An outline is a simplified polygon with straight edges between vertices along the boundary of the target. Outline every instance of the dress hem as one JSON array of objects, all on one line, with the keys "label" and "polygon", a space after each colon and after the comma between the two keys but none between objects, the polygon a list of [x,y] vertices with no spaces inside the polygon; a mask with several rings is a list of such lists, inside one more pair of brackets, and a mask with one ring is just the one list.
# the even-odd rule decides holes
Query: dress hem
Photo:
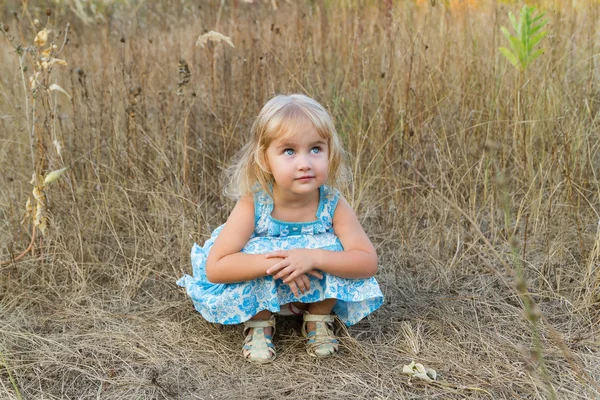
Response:
[{"label": "dress hem", "polygon": [[[249,320],[254,316],[250,316],[245,319],[238,321],[234,321],[228,322],[226,319],[225,321],[212,319],[208,316],[206,312],[197,308],[196,305],[196,301],[192,300],[195,308],[207,322],[216,324],[227,325],[239,325]],[[358,323],[370,315],[380,307],[383,305],[383,297],[380,303],[376,305],[376,307],[361,317],[357,319],[346,320],[342,320],[339,315],[334,312],[331,313],[338,317],[343,324],[348,327],[354,325]],[[274,314],[278,313],[282,309],[276,310],[272,309],[269,307],[265,308]],[[319,301],[327,299],[333,298],[344,301],[344,300],[334,297],[327,297]],[[311,304],[309,303],[303,303],[306,304]]]}]

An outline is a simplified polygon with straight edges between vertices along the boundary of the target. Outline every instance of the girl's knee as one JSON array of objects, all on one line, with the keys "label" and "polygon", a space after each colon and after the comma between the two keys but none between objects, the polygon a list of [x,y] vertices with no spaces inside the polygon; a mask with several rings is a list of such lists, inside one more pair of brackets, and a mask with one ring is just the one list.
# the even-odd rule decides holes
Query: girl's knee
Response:
[{"label": "girl's knee", "polygon": [[325,299],[321,301],[310,304],[308,308],[308,312],[312,314],[320,314],[318,315],[326,314],[330,314],[336,303],[338,299],[332,298],[328,298],[330,299]]},{"label": "girl's knee", "polygon": [[337,299],[335,298],[330,298],[314,303],[316,304],[331,305],[335,305],[337,301]]},{"label": "girl's knee", "polygon": [[265,320],[270,318],[272,314],[271,311],[267,310],[262,310],[251,318],[251,319],[256,320]]}]

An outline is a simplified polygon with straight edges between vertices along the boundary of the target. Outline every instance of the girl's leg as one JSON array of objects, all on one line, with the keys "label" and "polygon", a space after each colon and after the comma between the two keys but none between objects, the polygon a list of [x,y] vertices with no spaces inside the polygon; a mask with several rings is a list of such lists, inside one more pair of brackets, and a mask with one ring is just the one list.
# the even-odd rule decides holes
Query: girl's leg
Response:
[{"label": "girl's leg", "polygon": [[[269,310],[265,310],[261,311],[251,318],[251,320],[267,320],[271,318],[272,314]],[[272,333],[272,327],[268,327],[264,328],[265,335],[271,335]],[[247,333],[252,333],[254,329],[250,329]]]},{"label": "girl's leg", "polygon": [[[319,302],[312,303],[308,304],[308,308],[307,310],[310,314],[319,315],[325,315],[330,314],[338,299],[326,299]],[[307,331],[312,331],[316,329],[316,322],[307,322],[306,329],[307,327]]]}]

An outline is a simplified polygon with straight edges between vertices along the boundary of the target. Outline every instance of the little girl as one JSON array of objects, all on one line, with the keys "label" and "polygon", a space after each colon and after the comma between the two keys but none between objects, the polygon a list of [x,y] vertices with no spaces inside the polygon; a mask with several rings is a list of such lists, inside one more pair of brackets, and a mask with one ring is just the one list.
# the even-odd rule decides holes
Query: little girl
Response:
[{"label": "little girl", "polygon": [[318,102],[303,95],[296,94],[287,96],[280,95],[269,100],[260,112],[252,127],[250,140],[243,148],[237,164],[232,167],[232,189],[239,199],[225,224],[217,228],[201,248],[194,243],[191,254],[194,277],[185,275],[177,283],[186,289],[196,308],[208,322],[227,324],[244,323],[246,336],[243,347],[243,356],[250,361],[262,363],[274,361],[276,354],[272,340],[275,324],[274,313],[281,315],[303,315],[302,333],[307,339],[307,351],[312,356],[325,357],[338,352],[338,343],[332,332],[333,312],[348,326],[354,324],[381,306],[384,297],[373,275],[377,272],[377,254],[349,204],[334,187],[342,178],[344,152],[330,115]]}]

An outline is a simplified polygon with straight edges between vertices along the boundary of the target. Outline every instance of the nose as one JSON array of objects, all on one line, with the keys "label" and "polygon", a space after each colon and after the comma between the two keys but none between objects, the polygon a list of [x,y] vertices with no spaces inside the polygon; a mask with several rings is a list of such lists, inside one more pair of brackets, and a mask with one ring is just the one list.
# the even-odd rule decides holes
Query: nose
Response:
[{"label": "nose", "polygon": [[297,166],[298,170],[303,171],[310,170],[311,166],[309,158],[307,155],[300,155],[297,159]]}]

